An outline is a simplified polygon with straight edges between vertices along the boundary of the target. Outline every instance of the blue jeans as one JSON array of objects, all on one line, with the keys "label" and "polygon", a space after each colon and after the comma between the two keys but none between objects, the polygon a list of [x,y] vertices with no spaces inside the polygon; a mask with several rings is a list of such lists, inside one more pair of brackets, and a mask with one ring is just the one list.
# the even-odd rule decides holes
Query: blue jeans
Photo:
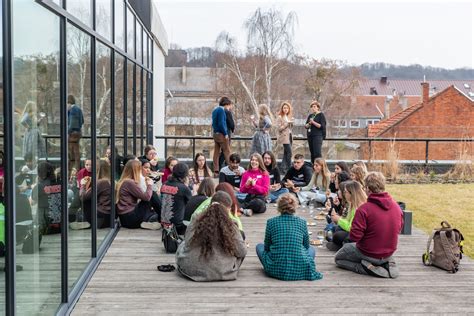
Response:
[{"label": "blue jeans", "polygon": [[273,203],[275,203],[277,200],[282,194],[289,193],[289,190],[286,188],[280,188],[279,190],[270,192],[268,197],[270,198],[270,202]]},{"label": "blue jeans", "polygon": [[[256,252],[259,259],[262,264],[263,264],[262,260],[264,252],[265,252],[265,248],[263,243],[260,243],[256,245]],[[313,260],[315,257],[315,248],[311,246],[309,246],[308,250],[307,248],[308,253],[308,257],[309,255]]]}]

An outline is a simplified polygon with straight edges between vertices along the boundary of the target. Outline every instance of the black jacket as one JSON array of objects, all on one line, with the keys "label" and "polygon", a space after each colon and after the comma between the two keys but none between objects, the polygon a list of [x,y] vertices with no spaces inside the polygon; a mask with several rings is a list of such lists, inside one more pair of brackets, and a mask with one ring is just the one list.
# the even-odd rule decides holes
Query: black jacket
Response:
[{"label": "black jacket", "polygon": [[312,117],[314,121],[320,124],[322,124],[321,125],[320,129],[313,125],[310,125],[307,129],[307,135],[308,137],[315,136],[322,136],[323,139],[327,138],[326,137],[326,120],[324,114],[321,112],[315,115],[314,113],[313,113],[309,115],[306,121],[305,126],[305,128],[308,123]]},{"label": "black jacket", "polygon": [[305,164],[298,170],[297,170],[293,167],[290,168],[286,174],[282,181],[282,183],[284,183],[288,180],[292,180],[296,187],[300,187],[307,186],[311,180],[312,175],[312,171],[311,167],[310,167]]}]

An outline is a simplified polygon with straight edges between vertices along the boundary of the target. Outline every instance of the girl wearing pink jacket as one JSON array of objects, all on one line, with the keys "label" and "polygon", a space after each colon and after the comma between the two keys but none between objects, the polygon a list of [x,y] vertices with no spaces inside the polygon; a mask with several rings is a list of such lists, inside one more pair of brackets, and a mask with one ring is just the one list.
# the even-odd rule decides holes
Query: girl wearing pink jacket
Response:
[{"label": "girl wearing pink jacket", "polygon": [[270,186],[270,182],[269,175],[264,165],[261,154],[255,153],[250,156],[250,163],[247,171],[243,174],[240,186],[240,192],[248,194],[242,204],[243,212],[246,216],[251,216],[255,213],[264,213],[266,209],[265,199],[269,192]]}]

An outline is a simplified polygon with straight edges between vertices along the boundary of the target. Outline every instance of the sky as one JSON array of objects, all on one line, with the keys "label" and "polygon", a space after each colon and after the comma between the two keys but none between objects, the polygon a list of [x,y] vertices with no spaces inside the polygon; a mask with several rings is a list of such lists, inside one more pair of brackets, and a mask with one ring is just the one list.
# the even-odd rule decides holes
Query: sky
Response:
[{"label": "sky", "polygon": [[212,1],[180,0],[154,0],[167,33],[169,42],[177,44],[183,48],[207,46],[213,47],[218,34],[225,30],[238,39],[239,47],[244,48],[246,43],[246,33],[243,25],[246,19],[259,7],[263,9],[274,8],[281,10],[285,15],[293,10],[299,19],[295,34],[295,41],[298,54],[318,58],[327,58],[341,60],[353,65],[357,65],[367,62],[383,62],[401,65],[420,64],[424,66],[441,67],[451,69],[465,67],[474,68],[474,5],[472,0],[461,0],[449,2],[442,0],[434,1],[416,0],[412,2],[404,0],[394,1],[383,0],[375,1],[337,0],[329,2],[320,0],[306,1],[268,1],[264,0],[242,1],[217,0]]}]

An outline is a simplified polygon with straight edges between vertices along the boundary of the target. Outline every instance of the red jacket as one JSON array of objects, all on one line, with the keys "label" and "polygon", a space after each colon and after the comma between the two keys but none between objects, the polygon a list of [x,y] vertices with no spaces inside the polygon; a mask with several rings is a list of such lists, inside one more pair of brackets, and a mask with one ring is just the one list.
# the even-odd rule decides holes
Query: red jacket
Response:
[{"label": "red jacket", "polygon": [[370,257],[380,259],[389,257],[397,250],[398,234],[401,230],[403,223],[403,213],[398,205],[388,193],[384,192],[382,193],[373,193],[368,196],[367,202],[360,206],[355,213],[350,232],[350,240],[356,243],[357,248],[364,254]]}]

